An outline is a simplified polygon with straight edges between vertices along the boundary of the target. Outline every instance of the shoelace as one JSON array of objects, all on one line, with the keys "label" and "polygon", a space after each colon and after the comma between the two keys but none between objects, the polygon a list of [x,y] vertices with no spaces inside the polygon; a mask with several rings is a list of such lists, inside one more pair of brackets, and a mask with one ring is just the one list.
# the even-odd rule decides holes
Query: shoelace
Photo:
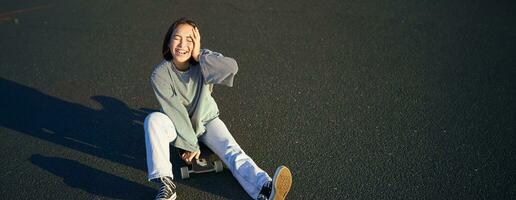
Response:
[{"label": "shoelace", "polygon": [[175,191],[176,187],[175,185],[169,178],[163,177],[161,179],[160,177],[161,185],[161,186],[159,190],[160,191],[157,195],[155,199],[165,198],[169,198],[172,194],[172,189],[174,189]]},{"label": "shoelace", "polygon": [[270,196],[272,188],[272,182],[268,182],[266,183],[265,183],[261,190],[257,199],[260,200],[268,200]]}]

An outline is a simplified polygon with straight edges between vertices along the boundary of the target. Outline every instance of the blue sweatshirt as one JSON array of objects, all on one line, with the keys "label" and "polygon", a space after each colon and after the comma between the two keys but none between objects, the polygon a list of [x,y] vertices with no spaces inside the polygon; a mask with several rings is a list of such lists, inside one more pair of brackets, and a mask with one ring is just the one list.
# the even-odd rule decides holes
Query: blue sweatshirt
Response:
[{"label": "blue sweatshirt", "polygon": [[151,78],[151,84],[162,110],[172,121],[176,129],[178,135],[177,139],[173,142],[173,146],[189,151],[199,151],[198,139],[197,138],[205,132],[205,124],[213,119],[218,117],[219,111],[216,103],[211,94],[213,88],[213,84],[220,84],[232,87],[234,77],[238,70],[238,66],[235,60],[218,53],[206,49],[202,49],[198,64],[193,65],[186,71],[179,71],[171,61],[164,60],[159,64],[155,66]]}]

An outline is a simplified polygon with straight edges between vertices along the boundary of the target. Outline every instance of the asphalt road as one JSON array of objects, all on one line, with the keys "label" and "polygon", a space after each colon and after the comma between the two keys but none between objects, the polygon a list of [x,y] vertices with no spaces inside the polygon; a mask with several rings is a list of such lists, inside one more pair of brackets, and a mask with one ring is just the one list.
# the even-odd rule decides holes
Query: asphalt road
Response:
[{"label": "asphalt road", "polygon": [[[516,195],[515,110],[516,78],[516,7],[513,2],[395,1],[336,1],[197,1],[6,1],[0,2],[0,199],[153,199],[157,188],[146,180],[145,152],[142,122],[147,113],[159,108],[149,84],[149,76],[153,66],[159,62],[163,36],[172,21],[181,16],[193,18],[200,26],[203,47],[237,59],[239,70],[233,88],[216,86],[214,95],[221,111],[221,117],[244,150],[267,172],[272,173],[277,166],[284,164],[293,170],[294,184],[288,199],[513,199]],[[179,198],[184,199],[249,199],[247,195],[227,170],[223,173],[201,175],[185,181],[177,180]]]}]

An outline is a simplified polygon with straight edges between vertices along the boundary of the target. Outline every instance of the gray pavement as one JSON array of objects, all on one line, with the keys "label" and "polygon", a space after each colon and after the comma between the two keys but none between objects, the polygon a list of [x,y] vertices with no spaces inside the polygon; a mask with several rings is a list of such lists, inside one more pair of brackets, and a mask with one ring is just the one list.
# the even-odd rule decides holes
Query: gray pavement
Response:
[{"label": "gray pavement", "polygon": [[[237,59],[240,68],[233,88],[215,87],[214,95],[221,111],[221,116],[240,145],[267,172],[272,173],[277,166],[284,164],[293,170],[294,184],[288,199],[510,199],[516,196],[515,107],[516,47],[515,5],[511,2],[387,1],[235,1],[6,1],[0,2],[0,156],[0,199],[152,199],[157,188],[146,180],[145,154],[142,121],[148,112],[159,109],[149,84],[149,76],[153,66],[159,62],[163,36],[172,21],[181,16],[193,18],[200,26],[202,46]],[[180,199],[249,199],[228,171],[218,174],[207,174],[184,181],[177,180]],[[175,157],[172,162],[176,165],[181,162]]]}]

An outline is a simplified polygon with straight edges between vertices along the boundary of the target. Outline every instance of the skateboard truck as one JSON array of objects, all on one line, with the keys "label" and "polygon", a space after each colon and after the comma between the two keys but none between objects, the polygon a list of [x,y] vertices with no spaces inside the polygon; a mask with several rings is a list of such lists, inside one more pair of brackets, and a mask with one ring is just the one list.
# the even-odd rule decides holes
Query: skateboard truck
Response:
[{"label": "skateboard truck", "polygon": [[191,173],[204,173],[213,172],[217,173],[223,171],[223,165],[221,160],[217,160],[211,161],[209,159],[203,158],[199,158],[201,159],[194,159],[191,165],[190,166],[192,167],[186,166],[180,168],[181,174],[181,178],[183,179],[187,179],[189,178]]}]

